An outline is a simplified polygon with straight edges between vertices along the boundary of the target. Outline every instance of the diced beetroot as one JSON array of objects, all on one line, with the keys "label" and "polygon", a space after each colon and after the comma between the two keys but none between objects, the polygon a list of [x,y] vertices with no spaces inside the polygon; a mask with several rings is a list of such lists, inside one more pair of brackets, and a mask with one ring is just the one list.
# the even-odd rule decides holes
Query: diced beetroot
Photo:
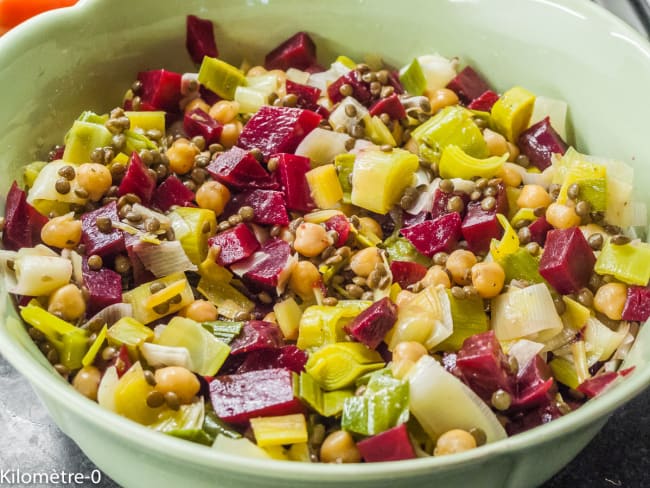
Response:
[{"label": "diced beetroot", "polygon": [[150,173],[137,152],[134,151],[131,155],[126,172],[120,184],[118,191],[119,195],[124,195],[128,193],[132,193],[140,197],[144,206],[149,204],[156,186],[156,180]]},{"label": "diced beetroot", "polygon": [[503,352],[493,330],[474,335],[466,339],[457,354],[455,366],[461,374],[466,384],[480,397],[490,405],[492,395],[496,390],[501,389],[513,395],[515,387],[506,356]]},{"label": "diced beetroot", "polygon": [[184,131],[189,137],[202,136],[205,138],[206,144],[210,144],[218,142],[224,126],[211,117],[200,108],[197,108],[184,115]]},{"label": "diced beetroot", "polygon": [[235,146],[228,150],[217,155],[206,168],[210,175],[219,182],[238,189],[273,189],[277,188],[277,184],[256,158],[248,151]]},{"label": "diced beetroot", "polygon": [[286,81],[286,93],[296,95],[297,99],[296,107],[312,110],[317,109],[317,102],[322,92],[318,88],[294,82],[288,79]]},{"label": "diced beetroot", "polygon": [[533,428],[547,423],[564,415],[560,410],[556,401],[551,401],[531,410],[523,411],[509,417],[509,421],[506,425],[506,430],[509,436],[529,430]]},{"label": "diced beetroot", "polygon": [[264,67],[268,70],[279,69],[285,71],[290,68],[294,68],[302,70],[316,64],[316,45],[309,35],[305,32],[298,32],[291,37],[269,52],[265,57]]},{"label": "diced beetroot", "polygon": [[389,297],[384,297],[371,305],[354,318],[351,323],[345,326],[346,332],[357,341],[362,343],[372,349],[376,349],[383,340],[386,334],[393,326],[397,319],[397,306],[391,301]]},{"label": "diced beetroot", "polygon": [[152,205],[156,208],[164,212],[168,211],[173,206],[191,206],[195,196],[194,192],[184,185],[180,179],[176,175],[172,174],[163,181],[154,191],[152,199]]},{"label": "diced beetroot", "polygon": [[549,223],[544,216],[540,216],[533,222],[528,226],[531,234],[531,240],[538,243],[540,246],[544,246],[546,241],[547,233],[554,228]]},{"label": "diced beetroot", "polygon": [[401,288],[405,288],[421,280],[427,272],[426,266],[418,263],[407,261],[392,261],[390,265],[390,269],[393,277],[393,281],[399,284]]},{"label": "diced beetroot", "polygon": [[117,354],[113,360],[113,365],[116,369],[118,377],[121,378],[123,374],[127,372],[131,368],[132,364],[131,358],[129,356],[127,345],[123,344],[120,348]]},{"label": "diced beetroot", "polygon": [[397,94],[393,94],[388,97],[382,98],[374,103],[369,110],[370,116],[378,116],[384,113],[388,114],[391,119],[400,120],[406,118],[406,111]]},{"label": "diced beetroot", "polygon": [[558,133],[551,126],[549,116],[522,132],[518,141],[518,145],[523,155],[527,156],[531,163],[542,171],[552,165],[551,156],[555,153],[563,155],[567,149],[567,145]]},{"label": "diced beetroot", "polygon": [[406,424],[401,424],[379,434],[365,439],[357,443],[358,448],[364,461],[367,462],[375,462],[396,461],[416,458],[415,452],[410,440]]},{"label": "diced beetroot", "polygon": [[388,83],[393,87],[396,94],[403,94],[405,90],[402,84],[399,79],[399,71],[394,69],[388,71]]},{"label": "diced beetroot", "polygon": [[486,112],[490,112],[493,106],[499,98],[498,94],[491,90],[487,90],[469,103],[467,107],[472,110],[482,111]]},{"label": "diced beetroot", "polygon": [[319,115],[324,119],[329,119],[329,117],[331,113],[329,109],[324,106],[320,104],[317,104],[313,111]]},{"label": "diced beetroot", "polygon": [[116,272],[108,268],[104,267],[96,271],[90,269],[87,264],[87,258],[84,256],[82,267],[83,282],[85,287],[88,289],[89,297],[87,301],[88,305],[88,315],[92,315],[104,308],[113,304],[122,302],[122,280],[120,275]]},{"label": "diced beetroot", "polygon": [[600,394],[616,380],[620,375],[616,372],[608,372],[586,380],[577,387],[577,390],[586,395],[587,397],[592,398]]},{"label": "diced beetroot", "polygon": [[48,154],[48,162],[49,162],[62,159],[63,155],[65,151],[65,145],[56,145]]},{"label": "diced beetroot", "polygon": [[125,241],[123,232],[121,230],[114,228],[108,233],[104,233],[97,227],[97,218],[107,218],[114,222],[119,222],[116,202],[112,202],[91,212],[86,213],[81,215],[82,229],[82,242],[85,247],[87,256],[95,254],[102,256],[112,255],[124,251],[125,247]]},{"label": "diced beetroot", "polygon": [[263,245],[261,249],[246,259],[231,266],[231,270],[259,287],[268,288],[275,288],[278,284],[280,274],[284,271],[288,264],[291,254],[291,247],[284,241],[280,239],[271,239]]},{"label": "diced beetroot", "polygon": [[204,85],[201,85],[199,90],[200,96],[208,105],[211,106],[222,99],[214,92],[208,88]]},{"label": "diced beetroot", "polygon": [[303,371],[308,358],[307,353],[294,345],[287,345],[279,348],[271,349],[263,349],[252,352],[245,355],[245,359],[236,372],[239,374],[251,371],[278,368],[285,368],[299,374]]},{"label": "diced beetroot", "polygon": [[191,58],[195,64],[200,64],[205,56],[218,57],[218,51],[214,35],[213,24],[210,20],[200,18],[193,15],[188,15],[186,21],[186,47]]},{"label": "diced beetroot", "polygon": [[456,245],[461,236],[461,219],[459,213],[453,212],[442,216],[434,220],[428,220],[410,227],[401,229],[402,235],[408,239],[418,251],[427,256],[431,257],[436,253],[441,251],[450,252]]},{"label": "diced beetroot", "polygon": [[287,208],[290,210],[306,213],[316,208],[310,193],[310,189],[305,175],[311,168],[309,157],[283,153],[272,156],[278,159],[278,167],[276,173],[279,177],[281,187],[284,192]]},{"label": "diced beetroot", "polygon": [[551,401],[557,389],[552,376],[551,370],[545,361],[538,354],[534,358],[521,368],[517,376],[516,393],[511,406],[512,410],[530,409]]},{"label": "diced beetroot", "polygon": [[561,294],[567,294],[577,292],[588,284],[591,275],[596,261],[594,254],[581,231],[576,227],[565,229],[558,229],[550,231],[547,235],[546,243],[539,266],[539,273],[544,278]]},{"label": "diced beetroot", "polygon": [[373,97],[369,89],[369,84],[361,79],[361,75],[358,71],[352,70],[331,83],[327,88],[328,96],[333,103],[337,103],[346,98],[341,94],[340,90],[343,85],[348,85],[352,87],[352,96],[365,106],[369,106],[369,105],[373,99]]},{"label": "diced beetroot", "polygon": [[285,368],[276,368],[216,377],[210,384],[210,397],[215,412],[223,421],[238,424],[246,423],[250,418],[264,416],[279,416],[303,412],[303,408],[299,399],[294,394],[294,372]]},{"label": "diced beetroot", "polygon": [[627,296],[624,308],[622,314],[622,319],[624,320],[644,322],[647,321],[650,316],[650,287],[634,286],[628,286],[627,291]]},{"label": "diced beetroot", "polygon": [[464,201],[463,210],[460,217],[464,217],[467,206],[470,200],[469,196],[466,192],[456,191],[450,193],[444,192],[438,188],[434,191],[433,201],[433,205],[431,213],[432,218],[435,219],[443,215],[445,215],[451,212],[448,208],[448,203],[450,199],[456,196],[460,197]]},{"label": "diced beetroot", "polygon": [[304,137],[320,124],[322,117],[313,111],[297,108],[269,106],[262,106],[260,110],[248,121],[239,137],[238,146],[248,149],[258,148],[267,159],[271,154],[281,153],[293,153]]},{"label": "diced beetroot", "polygon": [[430,219],[429,213],[425,210],[424,210],[414,215],[404,211],[402,213],[402,222],[404,227],[410,227],[415,225],[420,224]]},{"label": "diced beetroot", "polygon": [[481,205],[481,202],[470,202],[467,206],[467,213],[462,223],[461,230],[464,239],[467,241],[468,247],[474,253],[482,253],[488,250],[492,239],[500,239],[503,233],[503,229],[497,219],[497,215],[496,208],[491,210],[484,210]]},{"label": "diced beetroot", "polygon": [[42,227],[47,223],[48,219],[33,208],[26,200],[26,195],[24,191],[20,189],[15,181],[14,181],[6,197],[5,210],[5,222],[4,229],[2,233],[2,240],[4,248],[10,250],[17,250],[23,247],[32,247],[41,242],[40,235]]},{"label": "diced beetroot", "polygon": [[326,221],[324,224],[327,230],[333,230],[337,232],[338,236],[338,240],[334,244],[335,247],[340,247],[344,245],[347,241],[350,231],[350,224],[348,220],[345,216],[341,214],[337,214]]},{"label": "diced beetroot", "polygon": [[234,339],[230,345],[232,355],[242,354],[263,349],[277,349],[283,345],[283,336],[281,331],[277,325],[273,323],[259,320],[252,320],[245,323],[239,335]]},{"label": "diced beetroot", "polygon": [[181,84],[182,74],[161,69],[159,70],[146,71],[138,73],[138,79],[142,85],[140,93],[141,103],[140,110],[163,110],[169,112],[179,112],[179,103],[182,97],[181,90]]},{"label": "diced beetroot", "polygon": [[254,216],[253,221],[258,224],[275,225],[287,225],[290,221],[286,210],[284,193],[270,190],[254,190],[240,193],[232,197],[225,209],[224,216],[228,216],[237,212],[237,210],[243,206],[249,206],[253,208],[254,212]]},{"label": "diced beetroot", "polygon": [[260,245],[254,234],[245,223],[241,223],[233,228],[209,238],[208,242],[210,246],[220,246],[220,251],[217,257],[217,263],[223,266],[228,266],[249,256],[259,249]]},{"label": "diced beetroot", "polygon": [[467,66],[453,79],[448,83],[447,88],[455,92],[463,103],[467,105],[487,91],[491,89],[487,83],[471,66]]}]

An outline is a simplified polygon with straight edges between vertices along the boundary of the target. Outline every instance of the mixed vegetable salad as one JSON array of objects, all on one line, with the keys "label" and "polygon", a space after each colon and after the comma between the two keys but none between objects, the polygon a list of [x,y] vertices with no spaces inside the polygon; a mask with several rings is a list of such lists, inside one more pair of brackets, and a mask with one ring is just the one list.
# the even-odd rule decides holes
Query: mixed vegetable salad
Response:
[{"label": "mixed vegetable salad", "polygon": [[4,277],[33,339],[57,371],[82,394],[110,410],[163,433],[244,455],[311,462],[377,462],[456,453],[492,442],[564,416],[632,371],[619,368],[650,310],[650,245],[644,242],[645,207],[632,199],[633,172],[624,162],[585,155],[568,145],[565,102],[536,95],[519,85],[497,94],[476,70],[435,53],[419,56],[398,70],[371,56],[363,64],[342,55],[327,68],[318,64],[314,40],[301,31],[268,53],[263,64],[234,66],[219,57],[211,21],[187,17],[187,49],[199,73],[178,73],[160,69],[140,72],[119,106],[106,114],[83,112],[47,159],[26,165],[23,182],[14,182],[7,195],[0,256]]}]

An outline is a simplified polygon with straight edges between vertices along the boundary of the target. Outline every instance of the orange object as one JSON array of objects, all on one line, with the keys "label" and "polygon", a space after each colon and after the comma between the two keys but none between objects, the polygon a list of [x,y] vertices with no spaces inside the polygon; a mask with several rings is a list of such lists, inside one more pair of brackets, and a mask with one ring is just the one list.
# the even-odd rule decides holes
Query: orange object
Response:
[{"label": "orange object", "polygon": [[8,30],[31,17],[43,12],[54,9],[71,6],[75,4],[78,0],[0,0],[0,34],[4,31]]}]

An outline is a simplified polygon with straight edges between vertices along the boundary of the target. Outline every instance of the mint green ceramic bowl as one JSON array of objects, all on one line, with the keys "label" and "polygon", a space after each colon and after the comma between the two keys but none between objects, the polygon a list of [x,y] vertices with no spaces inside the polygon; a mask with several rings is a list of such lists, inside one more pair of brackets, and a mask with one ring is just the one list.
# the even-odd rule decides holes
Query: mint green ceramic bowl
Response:
[{"label": "mint green ceramic bowl", "polygon": [[[77,7],[36,18],[0,39],[0,164],[3,174],[0,193],[5,194],[13,178],[19,178],[21,166],[61,139],[67,126],[84,109],[103,111],[114,106],[138,70],[166,67],[175,70],[191,69],[184,48],[184,15],[192,13],[215,20],[222,57],[235,63],[245,57],[257,61],[269,48],[300,29],[313,33],[325,64],[341,53],[360,58],[364,53],[379,53],[397,66],[416,55],[437,51],[448,56],[458,55],[480,69],[499,91],[518,83],[540,94],[568,100],[578,148],[591,154],[621,158],[636,167],[639,190],[650,187],[650,173],[643,167],[650,159],[650,146],[647,142],[647,115],[650,111],[650,45],[627,26],[586,0],[334,0],[322,1],[276,0],[186,0],[179,2],[152,0],[82,0]],[[106,411],[81,396],[55,374],[24,331],[3,289],[0,298],[0,352],[29,380],[62,430],[79,444],[85,453],[117,482],[128,487],[156,486],[285,487],[328,486],[382,487],[467,486],[521,487],[538,485],[566,464],[598,431],[612,411],[650,385],[650,331],[646,324],[627,363],[637,369],[626,381],[572,414],[529,432],[459,455],[371,465],[315,465],[241,458],[155,433]],[[650,204],[648,192],[639,196]]]}]

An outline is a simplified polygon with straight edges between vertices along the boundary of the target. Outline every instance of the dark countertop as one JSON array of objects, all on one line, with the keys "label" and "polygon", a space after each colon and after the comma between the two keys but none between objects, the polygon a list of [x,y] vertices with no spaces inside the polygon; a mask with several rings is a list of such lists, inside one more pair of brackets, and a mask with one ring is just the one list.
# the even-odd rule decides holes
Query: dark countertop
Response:
[{"label": "dark countertop", "polygon": [[[0,469],[19,469],[23,472],[46,472],[55,471],[78,472],[89,476],[96,468],[72,441],[57,428],[27,382],[0,355]],[[581,487],[600,488],[650,486],[650,388],[613,414],[601,433],[563,470],[546,484],[543,488]],[[119,486],[103,474],[101,483],[95,486],[113,488]]]}]

